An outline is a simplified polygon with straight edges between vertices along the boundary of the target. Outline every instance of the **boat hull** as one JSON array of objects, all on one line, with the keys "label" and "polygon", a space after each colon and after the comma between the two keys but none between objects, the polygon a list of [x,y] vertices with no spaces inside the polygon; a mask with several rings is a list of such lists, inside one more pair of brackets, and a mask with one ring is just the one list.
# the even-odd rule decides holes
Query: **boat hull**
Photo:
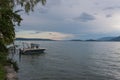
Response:
[{"label": "boat hull", "polygon": [[45,49],[34,49],[32,50],[24,50],[19,53],[23,54],[39,54],[44,53]]}]

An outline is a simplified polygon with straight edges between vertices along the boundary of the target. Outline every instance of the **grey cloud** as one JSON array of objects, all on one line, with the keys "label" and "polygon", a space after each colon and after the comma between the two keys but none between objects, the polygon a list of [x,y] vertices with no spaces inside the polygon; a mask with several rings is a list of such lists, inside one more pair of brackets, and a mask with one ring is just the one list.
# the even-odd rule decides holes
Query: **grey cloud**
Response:
[{"label": "grey cloud", "polygon": [[114,7],[110,6],[112,7],[107,7],[102,10],[109,10],[120,9],[120,6],[112,6]]},{"label": "grey cloud", "polygon": [[114,7],[107,7],[102,10],[112,10],[116,8]]},{"label": "grey cloud", "polygon": [[36,34],[40,33],[42,33],[37,31],[35,32]]},{"label": "grey cloud", "polygon": [[53,7],[55,7],[61,4],[61,0],[48,0],[45,6],[42,6],[39,8],[38,9],[41,14],[45,14],[49,12],[49,10]]},{"label": "grey cloud", "polygon": [[46,13],[49,11],[46,9],[41,9],[40,12],[41,13],[45,14]]},{"label": "grey cloud", "polygon": [[62,1],[60,0],[47,0],[46,7],[51,7],[61,5]]},{"label": "grey cloud", "polygon": [[35,30],[37,31],[33,30],[35,31],[34,34],[38,34],[43,32],[44,31]]},{"label": "grey cloud", "polygon": [[15,32],[20,32],[17,30],[15,30]]},{"label": "grey cloud", "polygon": [[107,14],[106,17],[108,18],[112,17],[112,14]]},{"label": "grey cloud", "polygon": [[41,33],[41,32],[33,30],[35,31],[33,32],[28,33],[31,34],[36,34]]},{"label": "grey cloud", "polygon": [[31,32],[28,34],[37,34],[35,32]]},{"label": "grey cloud", "polygon": [[95,17],[92,15],[84,12],[78,17],[74,18],[74,20],[78,20],[82,22],[86,22],[90,21],[95,20]]}]

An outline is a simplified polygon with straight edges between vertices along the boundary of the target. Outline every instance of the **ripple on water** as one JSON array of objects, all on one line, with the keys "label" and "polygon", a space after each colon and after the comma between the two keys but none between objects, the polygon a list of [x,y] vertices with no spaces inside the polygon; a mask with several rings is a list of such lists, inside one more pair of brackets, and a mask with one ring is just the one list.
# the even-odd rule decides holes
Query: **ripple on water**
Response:
[{"label": "ripple on water", "polygon": [[106,42],[63,42],[56,41],[50,42],[45,41],[47,42],[38,42],[48,49],[46,51],[47,54],[40,56],[24,56],[23,54],[21,62],[19,64],[20,69],[19,72],[19,76],[20,80],[120,80],[120,52],[119,48],[120,43]]}]

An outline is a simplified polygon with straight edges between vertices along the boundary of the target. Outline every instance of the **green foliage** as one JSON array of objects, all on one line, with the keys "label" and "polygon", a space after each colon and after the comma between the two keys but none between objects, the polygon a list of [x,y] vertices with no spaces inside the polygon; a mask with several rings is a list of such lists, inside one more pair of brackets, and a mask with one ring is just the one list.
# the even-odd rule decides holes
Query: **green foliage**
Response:
[{"label": "green foliage", "polygon": [[[17,24],[19,27],[22,20],[21,16],[17,13],[21,11],[26,11],[24,12],[29,13],[30,11],[34,11],[35,4],[36,6],[38,3],[42,3],[44,5],[46,1],[47,0],[0,0],[0,38],[4,44],[9,44],[13,42],[15,38],[15,28],[14,28]],[[20,7],[20,9],[15,10],[16,6],[17,8]]]},{"label": "green foliage", "polygon": [[[47,0],[0,0],[0,80],[5,80],[5,72],[3,66],[7,64],[8,64],[7,59],[7,50],[6,45],[10,44],[14,41],[15,37],[15,27],[17,24],[19,27],[22,20],[21,15],[17,14],[21,11],[25,11],[27,13],[31,12],[29,11],[34,11],[34,7],[39,3],[41,4],[42,3],[44,5],[46,1]],[[16,69],[14,70],[18,70],[18,68],[16,62],[12,62],[13,66]],[[20,9],[17,8],[20,7]]]},{"label": "green foliage", "polygon": [[6,63],[7,59],[6,55],[8,55],[2,52],[0,52],[0,80],[5,80],[6,77],[6,73],[4,67]]},{"label": "green foliage", "polygon": [[46,0],[14,0],[15,4],[14,2],[14,5],[17,4],[21,6],[23,9],[24,7],[24,11],[28,13],[28,12],[33,11],[34,11],[35,4],[36,6],[38,3],[42,3],[44,6],[46,2]]},{"label": "green foliage", "polygon": [[7,51],[8,51],[5,46],[1,41],[0,44],[0,64],[3,65],[6,63],[7,55]]},{"label": "green foliage", "polygon": [[0,54],[3,53],[7,53],[8,51],[8,50],[2,41],[0,41]]},{"label": "green foliage", "polygon": [[5,65],[7,57],[6,56],[4,53],[0,53],[0,63],[1,65]]},{"label": "green foliage", "polygon": [[6,76],[6,73],[3,66],[1,64],[0,67],[0,80],[5,80]]},{"label": "green foliage", "polygon": [[15,31],[14,27],[16,24],[16,22],[18,26],[19,25],[22,19],[19,14],[15,13],[12,7],[11,8],[10,0],[1,0],[0,9],[0,29],[1,39],[3,43],[4,41],[4,44],[8,44],[12,43],[15,37]]},{"label": "green foliage", "polygon": [[0,42],[0,80],[5,80],[6,76],[6,71],[5,73],[4,65],[6,64],[7,58],[7,50],[4,44],[2,43],[4,42]]}]

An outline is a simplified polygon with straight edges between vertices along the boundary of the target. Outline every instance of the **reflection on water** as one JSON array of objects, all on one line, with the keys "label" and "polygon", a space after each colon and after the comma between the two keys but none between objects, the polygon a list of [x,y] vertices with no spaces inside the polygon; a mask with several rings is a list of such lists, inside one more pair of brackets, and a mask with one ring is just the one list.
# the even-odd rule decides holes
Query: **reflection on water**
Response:
[{"label": "reflection on water", "polygon": [[[39,41],[35,43],[40,43],[42,47],[48,48],[47,49],[45,53],[46,54],[34,55],[22,55],[21,58],[21,62],[18,62],[19,66],[20,69],[18,74],[20,80],[120,80],[120,43],[118,42],[81,42],[59,41],[54,41],[46,42],[48,41],[41,42],[43,41]],[[16,43],[19,44],[19,42]],[[17,57],[16,58],[17,60]]]}]

